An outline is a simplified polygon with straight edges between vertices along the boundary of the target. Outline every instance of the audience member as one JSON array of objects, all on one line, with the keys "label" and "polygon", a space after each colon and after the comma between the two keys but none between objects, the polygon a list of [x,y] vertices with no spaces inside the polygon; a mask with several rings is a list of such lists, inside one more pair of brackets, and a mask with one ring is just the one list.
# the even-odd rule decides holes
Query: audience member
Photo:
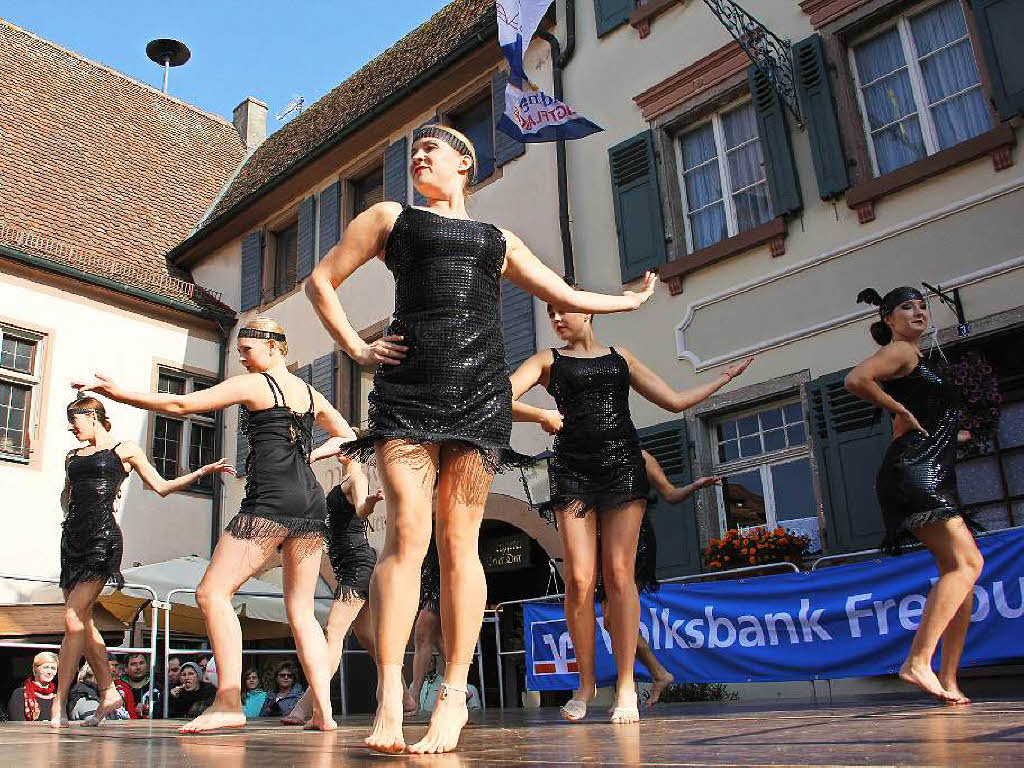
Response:
[{"label": "audience member", "polygon": [[304,688],[297,678],[296,668],[291,662],[286,661],[279,664],[273,680],[267,691],[267,698],[260,714],[263,717],[282,717],[289,714],[304,693]]},{"label": "audience member", "polygon": [[57,670],[57,654],[43,651],[37,654],[33,659],[32,672],[23,684],[12,692],[7,707],[7,718],[12,721],[37,721],[50,719],[52,702],[54,691],[54,680]]},{"label": "audience member", "polygon": [[255,667],[250,667],[243,673],[242,682],[242,701],[244,714],[248,718],[259,717],[263,707],[267,700],[267,692],[262,689],[259,672]]},{"label": "audience member", "polygon": [[192,662],[187,662],[181,665],[179,675],[179,685],[169,690],[168,704],[170,717],[180,718],[187,717],[194,717],[196,712],[200,713],[213,702],[217,688],[202,680],[202,670],[198,663]]}]

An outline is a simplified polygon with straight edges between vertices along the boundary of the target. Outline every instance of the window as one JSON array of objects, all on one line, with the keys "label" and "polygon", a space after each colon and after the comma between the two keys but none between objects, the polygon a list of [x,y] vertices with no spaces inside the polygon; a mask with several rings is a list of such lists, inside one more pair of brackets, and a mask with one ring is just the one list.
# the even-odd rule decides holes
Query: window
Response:
[{"label": "window", "polygon": [[289,292],[297,284],[298,240],[298,225],[296,221],[289,226],[273,233],[273,269],[269,271],[273,278],[273,283],[271,287],[271,297],[277,297]]},{"label": "window", "polygon": [[[163,477],[170,479],[195,470],[215,460],[215,416],[212,411],[178,418],[154,414],[153,437],[151,456],[154,466]],[[206,389],[213,385],[212,381],[196,377],[187,373],[162,369],[158,373],[157,392],[181,395]],[[205,476],[191,485],[192,491],[213,492],[213,476]]]},{"label": "window", "polygon": [[382,167],[377,167],[367,174],[352,181],[353,218],[377,203],[384,201],[384,183]]},{"label": "window", "polygon": [[922,11],[900,16],[889,26],[850,48],[859,101],[875,175],[882,175],[990,130],[992,123],[960,0],[945,0]]},{"label": "window", "polygon": [[722,240],[763,224],[773,218],[753,103],[748,102],[728,111],[715,114],[705,123],[680,135],[677,141],[678,165],[681,170],[681,191],[688,253],[698,251]]},{"label": "window", "polygon": [[477,155],[477,166],[475,176],[475,183],[479,183],[492,175],[495,169],[494,129],[490,94],[489,93],[459,110],[448,114],[446,122],[469,138],[473,144]]},{"label": "window", "polygon": [[42,338],[39,334],[7,326],[0,326],[0,459],[24,461],[29,458],[34,425],[33,409],[36,390],[41,382],[38,373]]},{"label": "window", "polygon": [[811,538],[810,551],[821,549],[816,502],[812,480],[804,412],[800,401],[789,401],[754,411],[723,418],[712,424],[712,440],[715,453],[715,473],[723,475],[723,483],[717,490],[721,529],[781,526]]}]

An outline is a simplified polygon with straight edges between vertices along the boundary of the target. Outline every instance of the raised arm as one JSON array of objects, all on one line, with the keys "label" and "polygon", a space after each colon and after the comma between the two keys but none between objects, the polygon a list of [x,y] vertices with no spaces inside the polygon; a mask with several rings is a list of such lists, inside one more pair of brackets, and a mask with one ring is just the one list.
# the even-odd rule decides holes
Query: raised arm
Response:
[{"label": "raised arm", "polygon": [[119,444],[117,452],[120,458],[135,470],[146,485],[158,493],[162,498],[174,492],[188,488],[201,478],[214,473],[234,474],[234,469],[226,459],[221,459],[216,462],[205,465],[197,470],[170,480],[164,479],[150,463],[144,451],[135,442],[126,441]]},{"label": "raised arm", "polygon": [[637,309],[653,295],[657,279],[653,272],[645,273],[641,291],[625,291],[620,295],[611,295],[575,290],[553,271],[539,260],[516,235],[506,230],[501,230],[507,240],[505,277],[534,296],[564,311],[599,314],[629,311]]},{"label": "raised arm", "polygon": [[383,202],[374,205],[357,216],[345,230],[339,243],[334,246],[315,269],[305,285],[305,292],[322,324],[349,356],[360,365],[369,366],[381,363],[398,365],[408,348],[396,342],[403,340],[397,336],[387,336],[368,345],[351,325],[337,295],[337,288],[361,266],[383,252],[392,226],[401,211],[401,205],[393,202]]},{"label": "raised arm", "polygon": [[697,404],[709,397],[747,369],[754,358],[749,358],[728,367],[715,379],[708,383],[677,391],[624,347],[615,347],[616,351],[628,362],[630,376],[630,382],[633,388],[646,399],[664,409],[674,413],[678,413]]},{"label": "raised arm", "polygon": [[708,485],[721,484],[721,477],[715,476],[709,476],[701,477],[686,486],[678,487],[674,486],[665,474],[659,462],[645,449],[642,453],[645,459],[647,475],[654,490],[670,504],[676,504],[688,498],[699,489]]},{"label": "raised arm", "polygon": [[562,428],[562,415],[556,410],[542,408],[518,401],[520,397],[535,386],[546,380],[553,356],[549,348],[536,353],[523,362],[510,377],[512,392],[512,417],[514,422],[531,422],[539,424],[548,434],[554,434]]},{"label": "raised arm", "polygon": [[853,394],[887,411],[895,417],[894,426],[894,436],[898,437],[909,431],[916,430],[927,435],[927,431],[921,426],[914,415],[906,407],[884,392],[877,382],[909,374],[918,363],[919,355],[916,346],[908,342],[898,341],[882,347],[871,357],[863,361],[847,374],[844,381],[845,388]]},{"label": "raised arm", "polygon": [[257,374],[244,374],[232,377],[207,389],[181,395],[175,394],[131,391],[121,387],[109,377],[96,372],[91,380],[74,381],[71,386],[82,392],[96,392],[116,401],[146,410],[174,415],[185,415],[220,410],[234,404],[252,406],[251,393],[255,391],[253,380],[261,377]]}]

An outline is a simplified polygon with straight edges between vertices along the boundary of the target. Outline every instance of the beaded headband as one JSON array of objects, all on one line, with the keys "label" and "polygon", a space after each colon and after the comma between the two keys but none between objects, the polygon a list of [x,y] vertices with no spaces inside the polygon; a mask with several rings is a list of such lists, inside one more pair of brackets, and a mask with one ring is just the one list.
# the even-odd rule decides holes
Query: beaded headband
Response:
[{"label": "beaded headband", "polygon": [[271,340],[282,342],[286,342],[286,337],[284,333],[251,328],[242,328],[238,334],[238,338],[249,338]]},{"label": "beaded headband", "polygon": [[923,294],[916,288],[909,286],[902,286],[891,290],[883,297],[874,289],[864,289],[858,294],[857,302],[878,306],[880,317],[884,318],[890,314],[901,304],[907,301],[925,300]]},{"label": "beaded headband", "polygon": [[77,409],[73,408],[68,410],[68,415],[91,414],[95,414],[97,415],[101,413],[101,411],[97,409]]},{"label": "beaded headband", "polygon": [[473,152],[464,141],[441,125],[429,125],[417,129],[413,135],[413,142],[422,138],[434,138],[445,142],[459,153],[470,157],[472,162],[468,172],[469,182],[473,182],[475,178],[476,164]]}]

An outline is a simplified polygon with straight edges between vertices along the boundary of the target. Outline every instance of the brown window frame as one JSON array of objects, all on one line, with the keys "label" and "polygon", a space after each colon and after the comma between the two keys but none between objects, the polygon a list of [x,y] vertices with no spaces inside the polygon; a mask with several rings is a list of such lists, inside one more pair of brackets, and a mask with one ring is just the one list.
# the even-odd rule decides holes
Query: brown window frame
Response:
[{"label": "brown window frame", "polygon": [[46,351],[47,334],[4,322],[0,326],[0,342],[5,336],[33,345],[29,371],[24,371],[11,367],[0,367],[0,382],[26,392],[22,436],[22,446],[19,452],[0,451],[0,461],[22,464],[29,464],[36,449],[35,441],[40,431],[41,414],[39,408],[41,401],[39,395],[44,382],[42,373],[44,366],[42,358]]}]

